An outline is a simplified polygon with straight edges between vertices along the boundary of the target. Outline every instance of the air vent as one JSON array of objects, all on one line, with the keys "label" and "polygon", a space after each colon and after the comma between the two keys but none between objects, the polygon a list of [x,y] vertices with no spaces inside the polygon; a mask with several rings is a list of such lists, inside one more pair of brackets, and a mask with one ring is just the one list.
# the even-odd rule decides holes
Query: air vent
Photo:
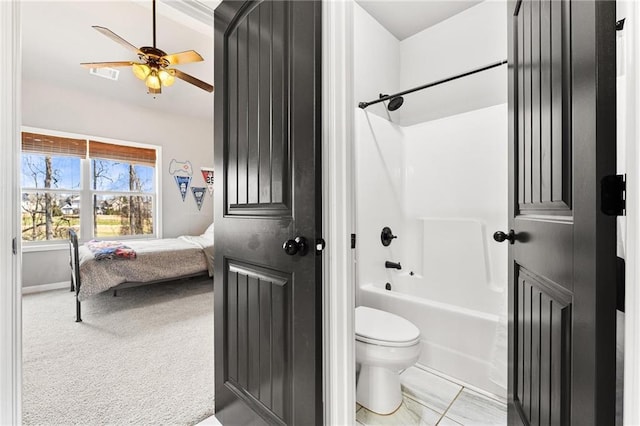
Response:
[{"label": "air vent", "polygon": [[105,78],[111,80],[118,80],[119,73],[120,71],[116,69],[112,68],[91,68],[90,70],[90,74]]}]

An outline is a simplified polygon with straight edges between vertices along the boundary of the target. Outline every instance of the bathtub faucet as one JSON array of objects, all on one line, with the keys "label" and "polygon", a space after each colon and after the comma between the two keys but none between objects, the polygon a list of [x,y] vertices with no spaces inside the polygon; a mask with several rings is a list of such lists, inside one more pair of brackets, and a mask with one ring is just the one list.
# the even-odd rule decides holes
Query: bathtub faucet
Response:
[{"label": "bathtub faucet", "polygon": [[385,268],[387,268],[401,270],[401,265],[398,261],[397,263],[395,262],[385,261]]}]

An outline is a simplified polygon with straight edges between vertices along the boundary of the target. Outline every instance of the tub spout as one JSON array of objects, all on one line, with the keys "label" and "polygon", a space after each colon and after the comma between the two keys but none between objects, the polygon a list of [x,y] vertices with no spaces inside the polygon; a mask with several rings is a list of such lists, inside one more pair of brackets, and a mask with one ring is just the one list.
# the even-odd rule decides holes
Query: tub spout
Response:
[{"label": "tub spout", "polygon": [[385,261],[385,268],[387,268],[401,270],[401,264],[398,262]]}]

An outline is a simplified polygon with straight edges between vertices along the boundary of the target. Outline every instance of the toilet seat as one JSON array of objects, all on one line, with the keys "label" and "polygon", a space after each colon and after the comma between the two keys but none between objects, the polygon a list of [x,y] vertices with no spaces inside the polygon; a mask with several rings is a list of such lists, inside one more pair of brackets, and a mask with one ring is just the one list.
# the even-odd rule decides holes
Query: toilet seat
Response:
[{"label": "toilet seat", "polygon": [[396,347],[406,347],[414,345],[419,342],[420,334],[419,329],[411,322],[397,315],[387,312],[363,306],[358,306],[355,311],[355,326],[356,340],[362,342],[381,346]]}]

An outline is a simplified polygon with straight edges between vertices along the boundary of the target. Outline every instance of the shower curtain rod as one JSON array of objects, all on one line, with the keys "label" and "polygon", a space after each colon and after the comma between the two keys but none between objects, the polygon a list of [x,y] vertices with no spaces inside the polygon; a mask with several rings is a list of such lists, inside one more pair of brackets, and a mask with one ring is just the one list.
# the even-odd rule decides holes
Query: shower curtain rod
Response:
[{"label": "shower curtain rod", "polygon": [[496,67],[507,64],[508,60],[503,60],[498,62],[475,69],[464,73],[429,83],[428,84],[411,89],[400,92],[395,94],[383,96],[375,100],[367,102],[360,102],[358,106],[363,109],[364,109],[371,105],[388,100],[393,99],[393,98],[428,88],[454,80],[487,70]]}]

